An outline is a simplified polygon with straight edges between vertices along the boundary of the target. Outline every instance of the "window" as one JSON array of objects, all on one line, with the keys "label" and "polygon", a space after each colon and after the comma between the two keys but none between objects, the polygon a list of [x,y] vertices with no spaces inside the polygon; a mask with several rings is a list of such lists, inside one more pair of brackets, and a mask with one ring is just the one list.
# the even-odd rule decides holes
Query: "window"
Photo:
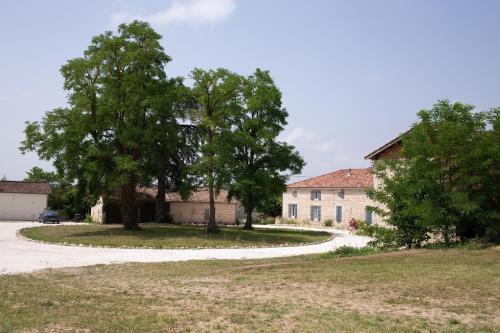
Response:
[{"label": "window", "polygon": [[208,221],[209,219],[210,214],[210,210],[209,208],[205,208],[204,213],[204,217],[205,221]]},{"label": "window", "polygon": [[295,199],[297,196],[297,191],[293,191],[292,194],[292,195]]},{"label": "window", "polygon": [[342,222],[342,206],[336,206],[336,222]]},{"label": "window", "polygon": [[321,191],[311,191],[311,200],[321,200]]},{"label": "window", "polygon": [[311,220],[314,221],[314,220],[319,221],[321,220],[321,206],[311,206]]},{"label": "window", "polygon": [[338,197],[342,199],[344,198],[345,194],[344,190],[342,188],[342,190],[338,192]]},{"label": "window", "polygon": [[288,217],[291,218],[297,218],[297,204],[289,204],[288,207]]},{"label": "window", "polygon": [[367,225],[371,225],[372,223],[372,217],[373,213],[371,209],[367,206],[365,208],[365,221]]}]

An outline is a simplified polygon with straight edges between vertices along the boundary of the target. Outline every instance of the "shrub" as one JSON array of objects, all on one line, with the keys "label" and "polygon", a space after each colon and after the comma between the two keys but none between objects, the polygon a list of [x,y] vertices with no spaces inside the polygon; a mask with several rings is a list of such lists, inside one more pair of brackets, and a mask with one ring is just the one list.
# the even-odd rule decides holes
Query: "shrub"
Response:
[{"label": "shrub", "polygon": [[368,243],[369,246],[374,248],[381,249],[390,249],[399,248],[397,239],[396,230],[391,228],[387,228],[374,225],[372,226],[367,226],[363,228],[364,232],[369,236],[374,239]]},{"label": "shrub", "polygon": [[378,249],[370,248],[371,247],[356,248],[349,246],[343,246],[338,248],[334,251],[329,252],[321,255],[321,257],[326,259],[335,258],[345,257],[362,256],[374,254],[380,251],[376,250]]},{"label": "shrub", "polygon": [[324,225],[327,227],[331,227],[333,224],[333,220],[331,219],[327,219],[324,221]]},{"label": "shrub", "polygon": [[89,224],[94,223],[94,222],[90,215],[86,215],[86,217],[81,221],[84,223],[85,223]]},{"label": "shrub", "polygon": [[275,224],[275,218],[271,217],[268,217],[260,219],[259,223],[262,224],[267,225],[271,224]]},{"label": "shrub", "polygon": [[158,222],[161,223],[171,223],[171,224],[175,223],[174,219],[170,214],[166,214],[161,221]]},{"label": "shrub", "polygon": [[298,224],[298,221],[293,219],[285,219],[285,217],[282,221],[283,224],[289,224],[294,225]]}]

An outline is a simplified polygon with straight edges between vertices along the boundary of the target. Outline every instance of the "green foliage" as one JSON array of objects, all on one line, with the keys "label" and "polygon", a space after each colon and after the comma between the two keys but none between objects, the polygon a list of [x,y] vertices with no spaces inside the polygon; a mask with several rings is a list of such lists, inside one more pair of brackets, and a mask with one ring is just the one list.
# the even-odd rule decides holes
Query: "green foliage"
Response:
[{"label": "green foliage", "polygon": [[365,226],[359,234],[365,235],[370,237],[373,239],[367,244],[371,247],[379,249],[393,249],[401,247],[404,242],[400,239],[398,237],[400,234],[396,228],[388,228],[375,225]]},{"label": "green foliage", "polygon": [[251,228],[252,224],[251,213],[256,209],[267,213],[281,205],[277,198],[281,196],[290,175],[300,173],[305,163],[293,147],[283,142],[278,142],[277,138],[284,128],[288,114],[282,106],[281,93],[275,84],[268,71],[258,69],[248,77],[240,77],[239,84],[238,106],[231,109],[232,112],[229,117],[230,128],[222,133],[226,144],[223,150],[223,161],[231,179],[229,187],[229,195],[238,199],[245,208],[248,216],[244,228]]},{"label": "green foliage", "polygon": [[333,224],[333,220],[329,218],[330,219],[327,219],[324,221],[324,225],[328,227],[331,227]]},{"label": "green foliage", "polygon": [[[128,229],[137,228],[135,189],[138,184],[148,181],[150,174],[146,157],[150,157],[151,139],[148,130],[151,124],[158,120],[158,109],[163,108],[171,90],[167,89],[170,83],[166,78],[164,67],[171,60],[159,42],[161,37],[146,23],[136,21],[132,23],[119,25],[117,34],[107,32],[93,38],[90,45],[81,57],[69,60],[61,69],[64,80],[64,88],[68,93],[68,106],[47,112],[41,122],[26,122],[25,139],[21,144],[21,152],[36,151],[40,158],[53,161],[58,174],[63,176],[68,183],[75,181],[86,189],[85,193],[95,201],[99,195],[120,194],[121,208],[124,226]],[[178,142],[172,142],[173,148]]]},{"label": "green foliage", "polygon": [[423,110],[418,113],[419,120],[403,137],[402,158],[398,160],[384,160],[376,166],[375,173],[381,181],[381,188],[369,192],[370,197],[386,206],[388,210],[378,209],[374,210],[384,217],[388,223],[395,227],[397,245],[409,247],[418,247],[429,238],[431,232],[442,236],[446,244],[450,244],[456,236],[463,240],[477,236],[498,239],[499,235],[500,214],[498,210],[500,188],[500,153],[499,148],[500,132],[499,109],[493,109],[488,112],[473,112],[473,106],[459,103],[452,104],[448,101],[440,101],[430,110]]},{"label": "green foliage", "polygon": [[42,168],[38,167],[33,167],[28,171],[26,172],[26,176],[24,179],[25,181],[42,182],[47,182],[52,184],[56,183],[60,181],[60,177],[57,176],[55,172],[51,172],[45,171]]},{"label": "green foliage", "polygon": [[259,224],[269,225],[271,224],[275,224],[276,220],[274,217],[266,217],[264,218],[263,218],[259,220]]},{"label": "green foliage", "polygon": [[267,197],[262,199],[259,206],[258,211],[267,216],[276,217],[281,216],[282,210],[282,201],[283,197],[281,192],[272,196]]},{"label": "green foliage", "polygon": [[346,257],[363,256],[370,255],[380,252],[375,249],[370,247],[356,248],[348,246],[342,246],[333,251],[323,254],[320,255],[321,258],[326,259],[338,258],[342,257]]},{"label": "green foliage", "polygon": [[168,214],[165,214],[162,219],[159,223],[165,223],[174,224],[175,222],[175,221],[172,215]]},{"label": "green foliage", "polygon": [[86,215],[86,216],[82,221],[82,223],[90,224],[95,223],[91,217],[90,215]]},{"label": "green foliage", "polygon": [[285,224],[292,225],[296,225],[300,224],[298,220],[294,219],[292,219],[282,218],[282,223]]},{"label": "green foliage", "polygon": [[213,233],[217,231],[215,216],[214,196],[229,182],[229,175],[222,162],[224,151],[227,147],[223,133],[229,129],[227,120],[234,111],[239,106],[237,97],[239,92],[241,77],[225,69],[211,70],[207,71],[197,68],[190,73],[194,82],[192,90],[194,102],[194,107],[190,115],[191,122],[198,127],[201,137],[200,156],[192,166],[192,171],[201,177],[202,183],[208,187],[210,200],[210,209],[207,233]]}]

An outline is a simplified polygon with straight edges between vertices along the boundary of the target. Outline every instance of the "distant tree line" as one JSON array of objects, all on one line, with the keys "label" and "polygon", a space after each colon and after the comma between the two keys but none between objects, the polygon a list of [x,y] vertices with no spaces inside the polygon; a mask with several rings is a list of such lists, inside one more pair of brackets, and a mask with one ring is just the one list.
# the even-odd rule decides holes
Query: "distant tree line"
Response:
[{"label": "distant tree line", "polygon": [[484,112],[474,112],[474,106],[441,100],[429,110],[423,110],[418,113],[419,120],[412,126],[410,131],[402,136],[401,159],[387,159],[376,165],[375,172],[381,182],[380,187],[369,192],[370,197],[383,205],[373,209],[379,214],[392,226],[392,237],[387,237],[387,230],[380,230],[379,235],[394,246],[419,247],[431,237],[441,239],[447,246],[456,241],[465,241],[472,238],[481,238],[496,242],[500,240],[500,108],[494,108]]},{"label": "distant tree line", "polygon": [[[76,200],[87,206],[99,197],[119,196],[124,229],[138,229],[136,197],[136,187],[155,185],[158,189],[156,201],[157,222],[165,219],[165,192],[179,191],[184,199],[198,186],[207,186],[210,198],[210,210],[207,233],[217,232],[214,198],[221,189],[228,189],[230,198],[237,198],[245,208],[247,217],[244,228],[252,228],[252,211],[260,207],[264,208],[283,191],[289,175],[299,173],[305,163],[292,146],[276,139],[284,128],[288,114],[282,105],[282,96],[268,72],[258,69],[250,76],[243,76],[225,69],[207,70],[196,68],[191,73],[192,87],[186,86],[182,77],[168,78],[165,68],[170,59],[160,44],[161,36],[152,29],[148,23],[136,21],[120,25],[117,34],[110,32],[94,37],[82,56],[68,61],[61,69],[65,89],[68,94],[67,106],[46,112],[42,121],[26,122],[25,135],[20,148],[22,152],[34,151],[43,159],[53,161],[58,188],[71,187],[71,197],[60,201],[75,203],[75,210],[79,209]],[[38,178],[29,174],[28,179]],[[31,173],[43,171],[31,169]]]}]

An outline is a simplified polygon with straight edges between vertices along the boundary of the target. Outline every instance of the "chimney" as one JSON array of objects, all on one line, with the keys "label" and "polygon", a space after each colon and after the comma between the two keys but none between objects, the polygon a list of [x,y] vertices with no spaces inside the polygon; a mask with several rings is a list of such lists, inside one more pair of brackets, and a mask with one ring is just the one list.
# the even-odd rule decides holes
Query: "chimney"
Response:
[{"label": "chimney", "polygon": [[348,174],[349,176],[352,175],[352,169],[349,168],[348,170]]}]

